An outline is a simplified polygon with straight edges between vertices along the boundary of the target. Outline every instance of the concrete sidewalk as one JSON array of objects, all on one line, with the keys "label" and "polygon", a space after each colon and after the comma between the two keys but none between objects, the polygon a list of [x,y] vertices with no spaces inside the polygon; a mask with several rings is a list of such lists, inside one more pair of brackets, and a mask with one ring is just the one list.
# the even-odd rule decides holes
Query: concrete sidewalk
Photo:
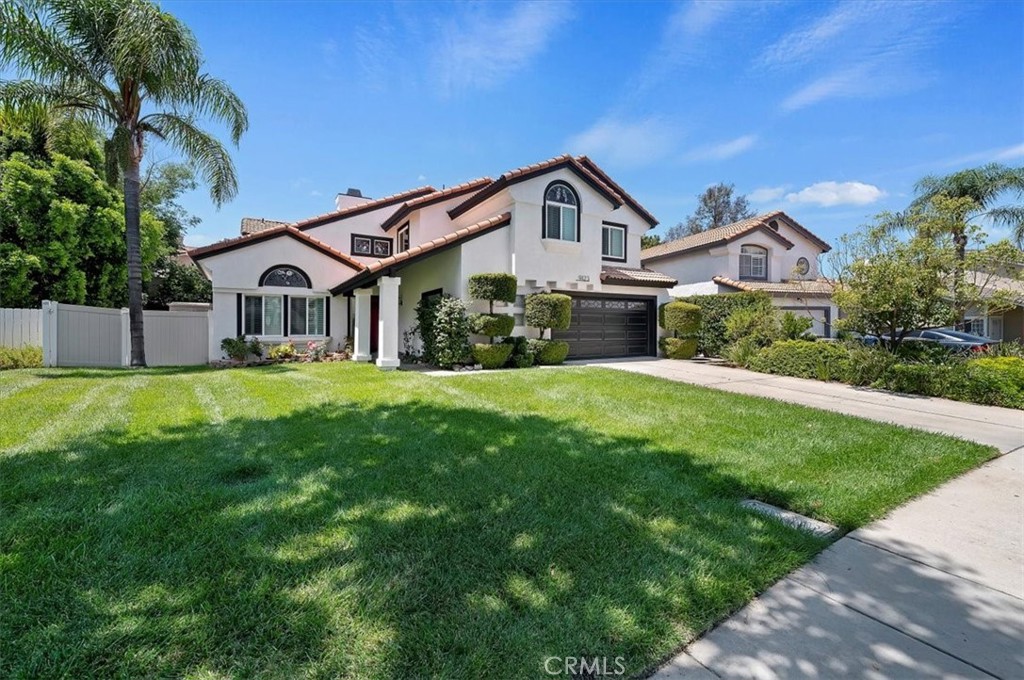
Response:
[{"label": "concrete sidewalk", "polygon": [[652,676],[657,680],[736,678],[1023,678],[1024,670],[1024,412],[858,389],[843,385],[765,375],[712,364],[647,360],[591,363],[749,395],[762,396],[956,436],[995,446],[1007,454],[892,512],[888,517],[843,537],[808,564],[789,575],[681,653]]}]

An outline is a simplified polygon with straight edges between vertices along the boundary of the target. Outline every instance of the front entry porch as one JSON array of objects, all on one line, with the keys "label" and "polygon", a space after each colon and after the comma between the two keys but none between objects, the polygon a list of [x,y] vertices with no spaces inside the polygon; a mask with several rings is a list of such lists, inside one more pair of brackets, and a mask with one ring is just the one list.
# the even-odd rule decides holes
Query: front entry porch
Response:
[{"label": "front entry porch", "polygon": [[400,365],[399,350],[400,329],[399,324],[399,308],[400,304],[399,289],[402,279],[398,277],[380,277],[375,287],[361,288],[353,290],[353,361],[371,362],[375,351],[377,355],[376,365],[383,370],[394,370]]}]

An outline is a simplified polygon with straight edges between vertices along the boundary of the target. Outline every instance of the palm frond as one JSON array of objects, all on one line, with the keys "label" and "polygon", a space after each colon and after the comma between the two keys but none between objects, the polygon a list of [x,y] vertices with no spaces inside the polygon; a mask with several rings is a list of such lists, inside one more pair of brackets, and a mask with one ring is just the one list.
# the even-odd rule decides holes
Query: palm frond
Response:
[{"label": "palm frond", "polygon": [[145,0],[133,0],[125,4],[118,16],[117,26],[112,37],[111,52],[115,74],[119,81],[130,79],[136,81],[156,96],[170,87],[176,79],[197,72],[201,63],[200,49],[192,32],[174,16],[161,10],[154,4]]},{"label": "palm frond", "polygon": [[169,113],[153,113],[140,120],[141,129],[159,136],[182,153],[196,168],[210,188],[211,198],[218,207],[237,195],[237,177],[233,163],[227,150],[216,138],[198,127],[192,117]]},{"label": "palm frond", "polygon": [[194,113],[226,123],[230,129],[232,142],[237,144],[243,134],[248,128],[248,116],[244,104],[225,81],[201,73],[196,79],[190,82],[181,82],[177,99],[187,102]]},{"label": "palm frond", "polygon": [[994,224],[1008,227],[1012,230],[1019,230],[1024,228],[1024,206],[1018,205],[1012,205],[1010,206],[1003,206],[992,209],[987,214]]}]

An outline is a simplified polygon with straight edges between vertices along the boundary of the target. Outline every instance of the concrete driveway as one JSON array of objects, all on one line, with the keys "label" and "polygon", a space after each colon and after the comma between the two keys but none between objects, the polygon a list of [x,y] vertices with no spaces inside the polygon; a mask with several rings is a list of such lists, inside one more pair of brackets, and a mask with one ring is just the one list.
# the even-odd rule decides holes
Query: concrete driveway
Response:
[{"label": "concrete driveway", "polygon": [[647,360],[588,363],[741,393],[772,398],[965,438],[997,447],[1004,455],[891,513],[888,517],[849,534],[695,642],[654,674],[657,680],[693,678],[1024,678],[1024,412],[858,389],[843,385],[760,374],[708,363]]}]

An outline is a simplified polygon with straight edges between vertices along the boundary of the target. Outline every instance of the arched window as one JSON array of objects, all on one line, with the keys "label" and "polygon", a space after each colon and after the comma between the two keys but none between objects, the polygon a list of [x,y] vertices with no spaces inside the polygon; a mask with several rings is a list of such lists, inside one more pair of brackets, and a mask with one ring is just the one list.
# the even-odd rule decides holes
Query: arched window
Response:
[{"label": "arched window", "polygon": [[760,246],[752,245],[742,245],[741,250],[739,268],[740,279],[767,279],[767,249]]},{"label": "arched window", "polygon": [[543,237],[549,239],[557,239],[567,241],[579,241],[579,199],[577,194],[571,186],[564,182],[558,181],[550,184],[545,191],[544,199],[543,228]]},{"label": "arched window", "polygon": [[285,265],[278,265],[269,269],[259,278],[259,286],[268,286],[302,288],[311,288],[311,282],[308,276],[301,270],[296,267]]}]

